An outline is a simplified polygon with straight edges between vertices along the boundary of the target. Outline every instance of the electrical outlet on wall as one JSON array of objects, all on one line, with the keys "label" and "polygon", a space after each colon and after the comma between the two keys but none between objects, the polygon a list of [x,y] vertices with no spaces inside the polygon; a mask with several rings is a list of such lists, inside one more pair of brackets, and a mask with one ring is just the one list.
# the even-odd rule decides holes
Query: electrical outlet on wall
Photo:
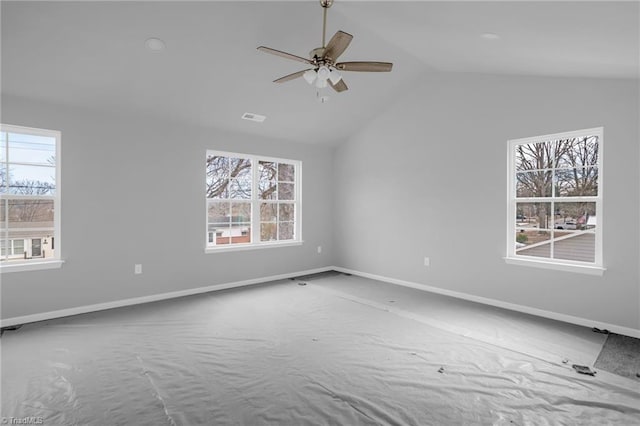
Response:
[{"label": "electrical outlet on wall", "polygon": [[430,266],[430,258],[428,257],[424,257],[424,266],[426,267]]},{"label": "electrical outlet on wall", "polygon": [[134,267],[134,274],[142,274],[142,265],[140,264],[135,264]]},{"label": "electrical outlet on wall", "polygon": [[320,254],[322,253],[322,246],[317,246],[317,253]]}]

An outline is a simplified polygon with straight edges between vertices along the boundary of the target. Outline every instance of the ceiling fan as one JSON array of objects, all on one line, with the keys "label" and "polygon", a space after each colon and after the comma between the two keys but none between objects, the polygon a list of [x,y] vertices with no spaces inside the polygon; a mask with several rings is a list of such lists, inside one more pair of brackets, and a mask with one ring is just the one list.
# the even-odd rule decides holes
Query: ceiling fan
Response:
[{"label": "ceiling fan", "polygon": [[344,52],[354,36],[343,31],[337,31],[327,44],[325,44],[327,11],[332,5],[334,0],[320,0],[320,4],[323,9],[322,47],[313,49],[310,53],[310,59],[260,45],[257,49],[261,51],[310,65],[311,68],[293,73],[274,80],[275,83],[283,83],[301,77],[319,89],[330,86],[337,92],[349,90],[339,71],[378,72],[389,72],[392,68],[393,63],[383,62],[362,61],[352,62],[337,62],[338,57]]}]

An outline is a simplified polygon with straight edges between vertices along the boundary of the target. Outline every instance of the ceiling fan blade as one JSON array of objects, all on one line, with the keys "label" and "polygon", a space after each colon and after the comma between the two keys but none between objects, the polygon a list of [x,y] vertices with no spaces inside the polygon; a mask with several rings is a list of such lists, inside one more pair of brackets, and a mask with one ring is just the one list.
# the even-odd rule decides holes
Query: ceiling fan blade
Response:
[{"label": "ceiling fan blade", "polygon": [[334,84],[329,80],[327,80],[328,84],[337,92],[340,92],[348,90],[348,88],[346,84],[343,79],[341,79],[337,82],[339,83]]},{"label": "ceiling fan blade", "polygon": [[305,58],[285,52],[263,46],[261,46],[257,48],[257,49],[263,52],[268,53],[285,58],[301,62],[308,64],[311,64],[311,61]]},{"label": "ceiling fan blade", "polygon": [[285,82],[301,77],[307,70],[303,70],[285,76],[278,79],[274,80],[275,83],[281,83]]},{"label": "ceiling fan blade", "polygon": [[331,59],[334,61],[344,52],[349,45],[353,37],[352,35],[342,31],[337,31],[326,46],[323,56]]},{"label": "ceiling fan blade", "polygon": [[370,72],[390,72],[392,69],[393,63],[383,62],[359,61],[361,62],[344,62],[335,64],[335,68],[341,71],[347,71]]}]

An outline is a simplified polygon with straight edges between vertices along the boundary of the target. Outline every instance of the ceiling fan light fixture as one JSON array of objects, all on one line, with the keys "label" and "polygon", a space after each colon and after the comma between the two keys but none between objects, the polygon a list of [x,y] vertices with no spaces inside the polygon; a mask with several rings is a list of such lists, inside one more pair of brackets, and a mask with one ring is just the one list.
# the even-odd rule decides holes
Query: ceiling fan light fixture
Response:
[{"label": "ceiling fan light fixture", "polygon": [[320,67],[317,72],[317,78],[326,82],[330,75],[330,69],[326,66],[324,65]]},{"label": "ceiling fan light fixture", "polygon": [[324,88],[328,86],[327,79],[322,79],[318,77],[315,82],[315,84],[316,88],[320,89]]},{"label": "ceiling fan light fixture", "polygon": [[333,85],[337,84],[342,78],[342,76],[339,72],[335,70],[331,70],[329,75],[329,79]]},{"label": "ceiling fan light fixture", "polygon": [[313,84],[316,79],[317,75],[316,71],[314,70],[307,70],[303,75],[303,77],[308,84]]}]

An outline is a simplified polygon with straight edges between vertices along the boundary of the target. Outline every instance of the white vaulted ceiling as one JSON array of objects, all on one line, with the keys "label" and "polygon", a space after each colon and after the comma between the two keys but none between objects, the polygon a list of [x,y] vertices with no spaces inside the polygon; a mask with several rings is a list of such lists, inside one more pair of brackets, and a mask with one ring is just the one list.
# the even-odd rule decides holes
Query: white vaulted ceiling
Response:
[{"label": "white vaulted ceiling", "polygon": [[[345,139],[373,118],[387,105],[434,72],[488,73],[493,74],[637,79],[639,75],[639,2],[556,2],[358,1],[336,0],[328,15],[327,39],[339,29],[353,34],[355,38],[340,60],[373,60],[394,62],[392,73],[343,73],[350,90],[337,95],[329,90],[330,101],[322,105],[315,100],[315,90],[300,79],[282,84],[271,83],[274,79],[305,68],[303,64],[258,52],[255,47],[263,45],[303,56],[321,43],[322,11],[317,0],[298,1],[98,2],[2,2],[2,94],[99,110],[118,110],[142,115],[308,143],[331,143]],[[145,48],[145,39],[157,37],[166,42],[166,50],[154,53]],[[245,111],[268,116],[262,125],[239,119]],[[485,33],[498,34],[498,40],[482,37]]]}]

